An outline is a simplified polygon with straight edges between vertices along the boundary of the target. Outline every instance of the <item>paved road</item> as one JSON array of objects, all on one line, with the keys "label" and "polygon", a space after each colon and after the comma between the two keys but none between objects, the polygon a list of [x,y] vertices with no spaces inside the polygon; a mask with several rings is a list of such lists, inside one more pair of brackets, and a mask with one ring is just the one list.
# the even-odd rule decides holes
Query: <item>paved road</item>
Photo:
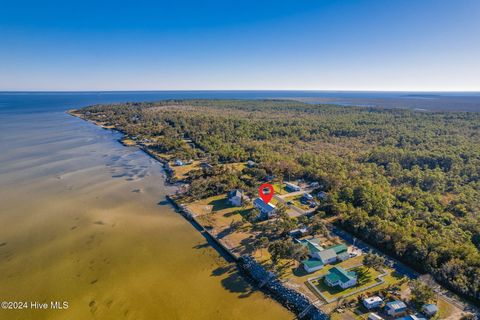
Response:
[{"label": "paved road", "polygon": [[298,195],[302,195],[305,193],[309,193],[313,191],[315,189],[309,188],[305,188],[300,191],[292,192],[285,194],[274,194],[274,198],[279,202],[285,205],[291,209],[293,210],[289,213],[290,218],[291,217],[297,217],[303,215],[309,214],[315,210],[315,208],[310,209],[308,210],[304,210],[294,205],[290,205],[286,203],[289,201],[284,198],[298,196]]},{"label": "paved road", "polygon": [[278,194],[274,195],[282,199],[286,197],[291,197],[295,196],[302,195],[305,193],[310,193],[315,189],[313,188],[306,188],[299,191],[292,192],[284,194]]}]

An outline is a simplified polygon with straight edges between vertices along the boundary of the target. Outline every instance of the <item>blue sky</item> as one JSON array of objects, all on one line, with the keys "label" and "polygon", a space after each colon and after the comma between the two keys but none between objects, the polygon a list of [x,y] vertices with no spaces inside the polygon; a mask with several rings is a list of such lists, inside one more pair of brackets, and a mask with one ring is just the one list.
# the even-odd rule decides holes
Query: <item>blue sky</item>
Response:
[{"label": "blue sky", "polygon": [[0,0],[0,90],[155,90],[226,89],[359,90],[433,90],[480,91],[480,0],[310,0],[166,1],[40,1]]}]

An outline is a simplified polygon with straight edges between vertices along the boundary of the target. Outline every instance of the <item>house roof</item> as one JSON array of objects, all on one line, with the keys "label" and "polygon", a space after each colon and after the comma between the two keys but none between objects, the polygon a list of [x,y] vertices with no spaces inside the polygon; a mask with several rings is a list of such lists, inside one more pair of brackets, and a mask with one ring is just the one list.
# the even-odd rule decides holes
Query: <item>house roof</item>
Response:
[{"label": "house roof", "polygon": [[425,304],[422,308],[426,313],[433,314],[437,312],[438,312],[438,307],[434,304]]},{"label": "house roof", "polygon": [[397,311],[402,310],[406,310],[407,306],[406,305],[403,301],[399,300],[395,300],[395,301],[388,302],[386,305],[386,308],[391,309],[393,309]]},{"label": "house roof", "polygon": [[321,260],[315,259],[306,259],[308,260],[303,260],[302,263],[309,268],[313,268],[321,266],[323,266],[323,264]]},{"label": "house roof", "polygon": [[348,252],[343,252],[337,255],[338,259],[343,260],[345,260],[349,258],[349,256]]},{"label": "house roof", "polygon": [[338,281],[344,283],[356,278],[356,274],[355,272],[347,271],[344,269],[340,267],[334,267],[329,270],[329,272],[325,277],[328,281],[332,283],[336,283]]},{"label": "house roof", "polygon": [[328,249],[333,249],[337,255],[343,252],[347,252],[348,248],[345,244],[340,244],[332,246],[325,248]]},{"label": "house roof", "polygon": [[373,297],[368,297],[362,300],[365,302],[369,304],[375,303],[378,302],[383,302],[382,298],[381,298],[378,296],[371,296]]},{"label": "house roof", "polygon": [[296,188],[301,188],[299,186],[289,182],[285,182],[285,185],[289,187]]},{"label": "house roof", "polygon": [[336,253],[333,249],[325,249],[327,250],[320,251],[319,254],[320,259],[325,262],[333,258],[336,258],[337,254]]},{"label": "house roof", "polygon": [[228,198],[231,198],[237,196],[237,197],[241,197],[243,196],[243,192],[242,191],[238,189],[233,189],[235,190],[231,190],[228,195]]},{"label": "house roof", "polygon": [[262,199],[258,198],[256,198],[253,203],[255,207],[256,207],[263,212],[269,213],[275,210],[276,208],[276,206],[270,203],[265,203]]}]

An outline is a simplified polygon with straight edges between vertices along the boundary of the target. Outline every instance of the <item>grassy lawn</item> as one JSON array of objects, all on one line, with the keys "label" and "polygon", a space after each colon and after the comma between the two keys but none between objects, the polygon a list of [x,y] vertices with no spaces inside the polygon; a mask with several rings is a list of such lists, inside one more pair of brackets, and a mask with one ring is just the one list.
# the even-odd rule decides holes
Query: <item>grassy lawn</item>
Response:
[{"label": "grassy lawn", "polygon": [[123,138],[121,141],[124,145],[129,146],[134,146],[136,145],[136,141],[133,140],[128,138]]},{"label": "grassy lawn", "polygon": [[172,162],[170,165],[173,170],[175,179],[180,180],[182,180],[186,178],[186,176],[190,171],[195,170],[200,168],[199,164],[201,163],[197,160],[190,164],[182,166],[174,166]]},{"label": "grassy lawn", "polygon": [[229,168],[235,171],[241,171],[246,167],[246,163],[240,162],[236,163],[232,163],[222,164],[223,167]]},{"label": "grassy lawn", "polygon": [[236,229],[232,230],[230,225],[235,221],[242,221],[242,216],[247,215],[253,208],[252,206],[242,207],[234,207],[229,204],[226,195],[219,195],[212,197],[197,201],[187,205],[190,211],[196,215],[198,220],[204,225],[213,227],[213,231],[221,240],[225,244],[232,249],[235,253],[242,254],[254,254],[254,249],[252,245],[255,239],[255,235],[251,231],[251,226],[248,222]]},{"label": "grassy lawn", "polygon": [[285,185],[278,182],[274,183],[272,183],[272,185],[274,189],[275,194],[287,194],[288,192],[289,191],[285,190]]},{"label": "grassy lawn", "polygon": [[197,216],[207,215],[210,214],[214,223],[214,229],[219,232],[224,229],[229,227],[232,221],[241,221],[243,216],[248,214],[253,208],[252,206],[239,207],[235,207],[229,204],[228,200],[226,195],[219,195],[196,201],[186,206]]},{"label": "grassy lawn", "polygon": [[438,310],[439,308],[438,314],[438,318],[440,319],[444,319],[450,317],[455,317],[455,316],[459,317],[462,312],[462,311],[455,306],[446,301],[442,299],[438,299],[437,302]]},{"label": "grassy lawn", "polygon": [[[345,269],[349,269],[362,263],[363,257],[359,256],[335,264],[326,266],[318,271],[312,273],[308,273],[301,267],[293,267],[285,271],[281,276],[282,280],[287,281],[294,287],[298,288],[303,293],[309,296],[314,295],[315,299],[319,297],[307,285],[307,280],[310,278],[323,277],[328,273],[328,270],[334,266],[339,266]],[[342,296],[357,290],[362,287],[366,287],[377,282],[376,277],[381,273],[372,269],[367,273],[359,274],[358,282],[355,287],[344,290],[327,287],[323,282],[323,278],[320,279],[320,290],[330,299],[336,295],[338,296]],[[390,285],[399,283],[402,279],[401,275],[397,274],[393,269],[384,269],[387,271],[387,275],[383,278],[385,282],[365,291],[361,291],[349,297],[349,299],[359,295],[367,291],[372,294],[377,291],[385,288]],[[360,271],[367,269],[364,267],[359,267]],[[333,304],[324,305],[328,307]]]}]

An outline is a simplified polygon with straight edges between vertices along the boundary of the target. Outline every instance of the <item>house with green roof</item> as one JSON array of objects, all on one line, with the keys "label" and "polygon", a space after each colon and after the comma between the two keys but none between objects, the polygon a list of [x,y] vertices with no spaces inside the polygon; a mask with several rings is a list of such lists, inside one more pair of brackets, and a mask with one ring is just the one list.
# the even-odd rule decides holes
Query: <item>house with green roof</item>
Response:
[{"label": "house with green roof", "polygon": [[320,240],[317,238],[313,238],[311,239],[303,239],[301,240],[295,239],[296,242],[301,244],[307,248],[309,252],[310,259],[302,261],[304,268],[307,272],[313,272],[320,269],[325,265],[334,263],[339,260],[343,261],[349,258],[347,250],[349,248],[344,244],[340,244],[324,248],[320,245]]},{"label": "house with green roof", "polygon": [[305,270],[306,271],[309,273],[322,269],[324,265],[322,261],[318,259],[313,258],[309,258],[309,259],[304,260],[300,263],[302,263]]},{"label": "house with green roof", "polygon": [[357,282],[357,277],[356,273],[352,271],[348,271],[340,267],[334,267],[329,270],[329,273],[325,276],[324,280],[327,285],[331,287],[339,286],[344,289],[354,286]]}]

